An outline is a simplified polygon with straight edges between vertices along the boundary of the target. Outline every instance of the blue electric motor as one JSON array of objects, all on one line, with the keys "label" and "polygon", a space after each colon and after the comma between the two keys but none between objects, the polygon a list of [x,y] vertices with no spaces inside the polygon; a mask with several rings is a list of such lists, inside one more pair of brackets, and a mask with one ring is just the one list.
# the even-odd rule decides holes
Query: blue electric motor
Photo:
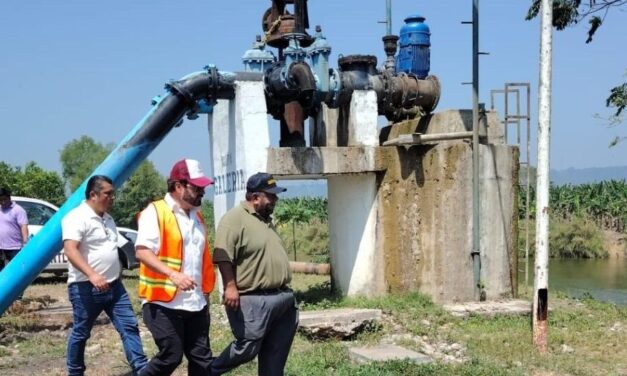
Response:
[{"label": "blue electric motor", "polygon": [[411,15],[405,19],[405,24],[401,27],[399,43],[400,47],[396,63],[396,73],[402,72],[415,74],[421,79],[427,78],[430,68],[430,30],[427,24],[424,23],[425,18],[419,15]]}]

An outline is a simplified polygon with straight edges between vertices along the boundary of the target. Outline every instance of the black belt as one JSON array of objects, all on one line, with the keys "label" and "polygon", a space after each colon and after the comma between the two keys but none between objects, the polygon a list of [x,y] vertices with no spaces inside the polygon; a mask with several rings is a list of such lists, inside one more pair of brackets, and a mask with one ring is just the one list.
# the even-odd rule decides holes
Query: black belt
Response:
[{"label": "black belt", "polygon": [[288,288],[276,288],[272,289],[258,289],[238,294],[241,296],[250,295],[270,295],[277,294],[283,292],[290,292],[292,291]]}]

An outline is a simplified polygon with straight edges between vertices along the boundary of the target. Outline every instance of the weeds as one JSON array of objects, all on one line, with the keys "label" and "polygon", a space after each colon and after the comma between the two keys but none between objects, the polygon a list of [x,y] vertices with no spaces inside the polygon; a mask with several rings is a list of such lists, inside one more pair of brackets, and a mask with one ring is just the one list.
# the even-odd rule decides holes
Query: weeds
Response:
[{"label": "weeds", "polygon": [[[384,313],[382,322],[377,327],[358,335],[351,341],[311,341],[300,335],[296,336],[288,361],[286,374],[294,376],[321,375],[372,376],[391,375],[521,375],[525,374],[584,375],[627,374],[627,308],[605,303],[586,297],[580,300],[564,299],[563,295],[551,294],[549,320],[549,352],[545,355],[538,354],[534,349],[531,338],[531,319],[527,316],[499,317],[485,317],[475,316],[464,319],[451,316],[429,298],[417,293],[393,295],[377,298],[346,298],[332,292],[329,276],[295,275],[293,285],[302,310],[348,307],[381,309]],[[44,372],[51,375],[62,374],[67,331],[23,330],[35,325],[34,318],[24,314],[16,315],[7,314],[0,319],[0,338],[5,338],[0,347],[0,375],[38,374]],[[367,364],[355,364],[349,357],[348,346],[365,346],[378,343],[394,334],[405,334],[436,347],[440,344],[448,346],[455,343],[464,348],[464,364],[450,363],[441,360],[431,364],[416,364],[405,361],[395,361]],[[119,338],[111,325],[104,325],[95,331],[88,345],[103,350],[90,352],[87,357],[91,372],[109,374],[112,366],[123,370],[125,366]],[[220,305],[218,294],[212,294],[210,342],[216,355],[233,339]],[[136,278],[125,278],[124,282],[134,305],[139,303],[136,291]],[[252,362],[233,371],[231,376],[256,374],[256,363]],[[149,356],[157,351],[150,336],[142,339]],[[398,344],[421,352],[421,342],[399,341]],[[47,285],[47,289],[66,289],[65,283]],[[174,375],[185,375],[185,368],[181,367]],[[33,294],[27,290],[26,296]]]}]

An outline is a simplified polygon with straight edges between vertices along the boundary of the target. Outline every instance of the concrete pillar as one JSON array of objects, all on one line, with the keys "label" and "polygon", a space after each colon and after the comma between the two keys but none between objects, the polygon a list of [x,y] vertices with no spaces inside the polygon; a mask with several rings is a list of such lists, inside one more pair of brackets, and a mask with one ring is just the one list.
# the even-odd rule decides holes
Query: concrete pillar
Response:
[{"label": "concrete pillar", "polygon": [[378,146],[379,142],[378,137],[378,117],[377,96],[375,92],[370,90],[366,91],[357,90],[353,92],[350,104],[350,112],[348,118],[348,146],[359,146],[363,145],[370,146]]},{"label": "concrete pillar", "polygon": [[[378,186],[375,172],[350,175],[335,175],[328,178],[329,231],[332,274],[334,285],[347,295],[360,295],[371,296],[385,293],[383,261],[383,253],[377,245],[379,243],[376,228],[378,210],[379,206],[377,198]],[[348,116],[343,116],[348,134],[347,140],[349,146],[378,146],[377,111],[377,99],[375,91],[354,91],[350,104]]]},{"label": "concrete pillar", "polygon": [[519,161],[519,154],[518,149],[505,145],[482,145],[480,149],[481,177],[480,175],[481,229],[480,239],[481,249],[481,279],[484,283],[487,299],[497,299],[504,296],[511,296],[513,292],[517,291],[517,238],[517,205],[512,201],[518,198],[518,180],[517,165]]},{"label": "concrete pillar", "polygon": [[334,287],[338,288],[345,295],[357,295],[372,296],[385,294],[383,258],[383,251],[378,245],[376,228],[378,207],[376,177],[374,173],[369,174],[335,175],[328,178],[329,243]]},{"label": "concrete pillar", "polygon": [[267,149],[270,145],[267,113],[263,85],[263,81],[236,81],[235,100],[219,100],[217,104],[213,109],[213,114],[209,115],[209,129],[213,171],[215,179],[214,208],[214,216],[216,225],[226,212],[245,198],[245,187],[248,177],[257,172],[266,171],[267,165]]}]

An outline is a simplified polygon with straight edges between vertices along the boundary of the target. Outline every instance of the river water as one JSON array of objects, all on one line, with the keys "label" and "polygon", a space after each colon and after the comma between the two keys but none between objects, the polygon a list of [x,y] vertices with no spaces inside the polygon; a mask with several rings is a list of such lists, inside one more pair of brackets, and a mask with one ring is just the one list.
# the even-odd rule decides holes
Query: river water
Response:
[{"label": "river water", "polygon": [[[549,259],[549,290],[561,291],[572,297],[581,297],[586,293],[599,300],[608,301],[621,305],[627,305],[627,262],[625,258],[612,258],[603,260],[585,260]],[[519,260],[519,281],[524,284],[524,260]],[[529,286],[533,287],[533,262],[532,258],[529,262]]]}]

